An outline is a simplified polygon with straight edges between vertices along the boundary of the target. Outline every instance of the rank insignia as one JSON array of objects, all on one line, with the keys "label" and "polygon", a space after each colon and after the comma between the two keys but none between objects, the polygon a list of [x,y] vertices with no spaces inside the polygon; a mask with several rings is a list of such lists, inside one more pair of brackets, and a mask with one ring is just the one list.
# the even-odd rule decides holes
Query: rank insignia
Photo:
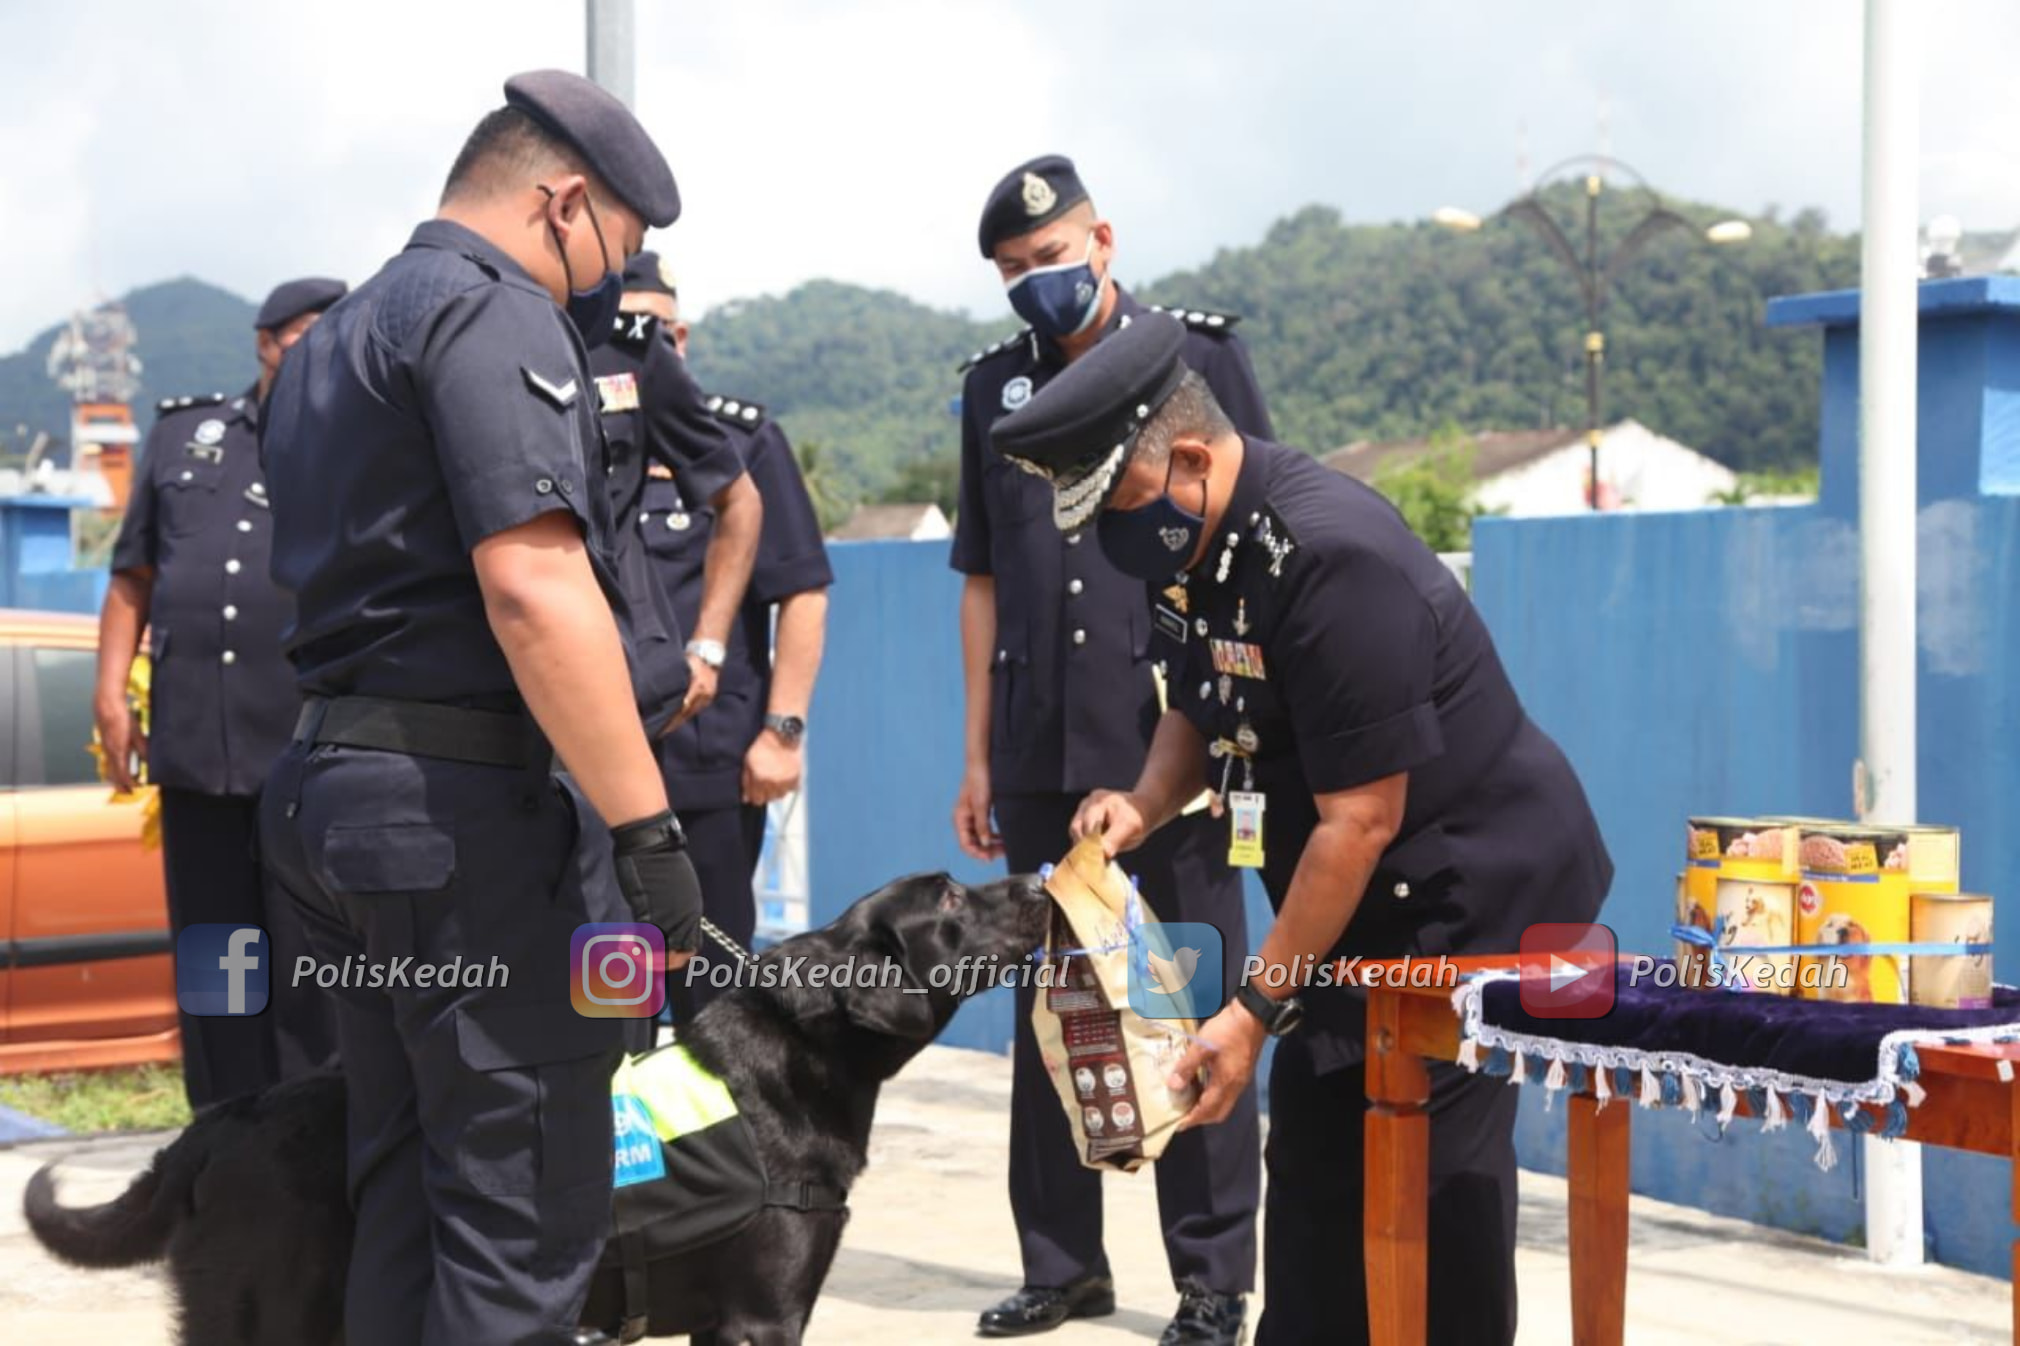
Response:
[{"label": "rank insignia", "polygon": [[596,377],[595,382],[598,392],[600,409],[605,415],[636,410],[640,404],[636,375],[631,372],[619,372],[614,374]]},{"label": "rank insignia", "polygon": [[1210,643],[1213,665],[1220,673],[1260,680],[1266,678],[1263,656],[1259,646],[1248,643],[1214,638]]}]

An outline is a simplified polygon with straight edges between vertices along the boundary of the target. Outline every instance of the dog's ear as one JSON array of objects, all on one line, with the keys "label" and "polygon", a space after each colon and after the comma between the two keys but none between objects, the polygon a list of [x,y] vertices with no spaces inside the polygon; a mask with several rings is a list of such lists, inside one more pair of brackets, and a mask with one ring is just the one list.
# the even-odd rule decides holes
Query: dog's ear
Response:
[{"label": "dog's ear", "polygon": [[[877,978],[875,985],[844,998],[844,1009],[848,1018],[862,1027],[879,1034],[924,1043],[935,1037],[941,1026],[935,992],[929,986],[930,968],[921,965],[932,960],[918,960],[911,940],[898,923],[885,919],[873,920],[868,933],[873,957],[879,953],[898,969],[895,976]],[[929,942],[934,936],[922,932]]]}]

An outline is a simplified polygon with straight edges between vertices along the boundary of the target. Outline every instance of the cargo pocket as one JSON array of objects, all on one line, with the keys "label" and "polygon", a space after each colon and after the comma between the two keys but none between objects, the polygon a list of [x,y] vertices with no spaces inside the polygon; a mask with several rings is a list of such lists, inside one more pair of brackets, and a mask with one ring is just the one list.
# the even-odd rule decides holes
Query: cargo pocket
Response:
[{"label": "cargo pocket", "polygon": [[320,862],[321,878],[331,891],[355,895],[438,892],[450,885],[456,870],[456,838],[440,825],[429,823],[367,825],[331,825],[324,837]]},{"label": "cargo pocket", "polygon": [[1450,840],[1438,824],[1430,824],[1384,853],[1370,881],[1369,895],[1381,925],[1396,932],[1408,953],[1434,956],[1451,951],[1463,917],[1463,904],[1460,900],[1461,876],[1454,862]]},{"label": "cargo pocket", "polygon": [[593,1232],[608,1216],[612,1149],[609,1086],[624,1020],[585,1018],[560,1005],[473,1003],[455,1010],[458,1054],[471,1073],[455,1092],[459,1126],[452,1159],[460,1176],[474,1190],[491,1195],[555,1197],[553,1206],[542,1200],[542,1224],[581,1222],[578,1232]]}]

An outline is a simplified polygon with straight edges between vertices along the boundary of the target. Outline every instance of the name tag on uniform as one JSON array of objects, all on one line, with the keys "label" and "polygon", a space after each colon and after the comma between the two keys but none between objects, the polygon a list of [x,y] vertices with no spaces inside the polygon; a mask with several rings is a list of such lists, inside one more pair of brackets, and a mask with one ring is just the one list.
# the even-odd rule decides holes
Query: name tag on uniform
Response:
[{"label": "name tag on uniform", "polygon": [[1256,791],[1233,791],[1226,796],[1231,823],[1231,840],[1227,863],[1232,867],[1259,868],[1264,864],[1263,821],[1267,796]]},{"label": "name tag on uniform", "polygon": [[1216,671],[1224,674],[1260,680],[1267,678],[1263,657],[1259,645],[1215,638],[1210,642],[1213,664]]},{"label": "name tag on uniform", "polygon": [[191,442],[185,445],[185,455],[213,464],[221,461],[223,454],[222,445]]},{"label": "name tag on uniform", "polygon": [[636,377],[629,371],[603,376],[598,376],[595,381],[599,397],[600,409],[603,413],[610,414],[635,410],[640,406]]},{"label": "name tag on uniform", "polygon": [[1154,605],[1154,624],[1157,630],[1171,639],[1181,644],[1186,641],[1188,634],[1186,623],[1182,615],[1161,603]]}]

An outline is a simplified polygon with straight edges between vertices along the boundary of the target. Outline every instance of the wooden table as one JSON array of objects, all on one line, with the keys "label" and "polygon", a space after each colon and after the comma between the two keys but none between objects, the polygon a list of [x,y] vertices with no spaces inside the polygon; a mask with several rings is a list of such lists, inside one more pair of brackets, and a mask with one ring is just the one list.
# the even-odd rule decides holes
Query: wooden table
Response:
[{"label": "wooden table", "polygon": [[[1427,1339],[1428,1061],[1456,1061],[1461,1036],[1448,987],[1410,988],[1371,984],[1376,963],[1364,962],[1359,978],[1367,987],[1368,1009],[1364,1240],[1371,1336],[1374,1346],[1421,1346]],[[1569,1254],[1575,1346],[1616,1346],[1623,1341],[1629,1229],[1629,1139],[1635,1099],[1617,1094],[1603,1111],[1588,1092],[1567,1096]],[[2012,1202],[2020,1221],[2020,1043],[1962,1047],[1917,1047],[1926,1099],[1911,1112],[1906,1140],[2014,1159]],[[1514,955],[1451,958],[1461,973],[1520,968]],[[2015,1341],[2020,1341],[2020,1242],[2013,1249]]]}]

